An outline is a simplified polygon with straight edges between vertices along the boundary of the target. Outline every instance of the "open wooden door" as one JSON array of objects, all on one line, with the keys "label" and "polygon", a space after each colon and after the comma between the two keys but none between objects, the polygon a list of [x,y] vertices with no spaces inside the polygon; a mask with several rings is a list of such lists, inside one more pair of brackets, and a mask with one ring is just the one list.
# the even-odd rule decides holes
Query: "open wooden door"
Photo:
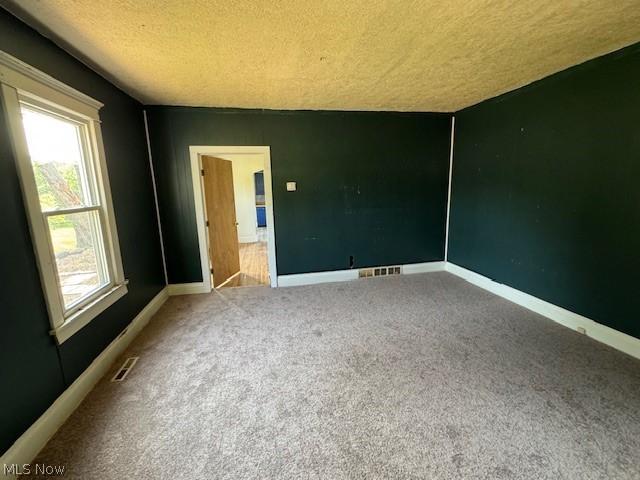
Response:
[{"label": "open wooden door", "polygon": [[239,248],[232,171],[232,162],[211,156],[202,156],[203,176],[206,210],[208,221],[208,228],[210,256],[212,262],[214,287],[218,287],[227,280],[240,271]]}]

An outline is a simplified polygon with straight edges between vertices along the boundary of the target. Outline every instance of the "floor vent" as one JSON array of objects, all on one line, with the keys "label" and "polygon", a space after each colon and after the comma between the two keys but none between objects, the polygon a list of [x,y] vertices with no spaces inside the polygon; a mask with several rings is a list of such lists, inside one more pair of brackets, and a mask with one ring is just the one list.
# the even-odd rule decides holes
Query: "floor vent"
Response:
[{"label": "floor vent", "polygon": [[121,367],[111,379],[112,382],[120,382],[124,380],[130,371],[136,363],[140,357],[128,357],[125,361]]},{"label": "floor vent", "polygon": [[401,266],[389,266],[387,267],[380,267],[361,269],[359,271],[359,277],[362,278],[375,277],[382,276],[397,275],[401,274]]}]

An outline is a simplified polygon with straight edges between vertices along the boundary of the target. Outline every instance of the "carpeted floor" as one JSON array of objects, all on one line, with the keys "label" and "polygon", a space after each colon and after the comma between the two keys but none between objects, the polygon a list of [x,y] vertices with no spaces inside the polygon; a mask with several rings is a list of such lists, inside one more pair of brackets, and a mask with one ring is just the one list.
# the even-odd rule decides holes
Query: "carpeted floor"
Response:
[{"label": "carpeted floor", "polygon": [[67,478],[106,480],[113,479],[281,479],[440,478],[605,479],[640,478],[640,362],[473,286],[445,272],[273,290],[264,287],[229,289],[214,294],[171,298],[125,354],[141,356],[124,383],[101,382],[40,455],[37,462],[67,465]]}]

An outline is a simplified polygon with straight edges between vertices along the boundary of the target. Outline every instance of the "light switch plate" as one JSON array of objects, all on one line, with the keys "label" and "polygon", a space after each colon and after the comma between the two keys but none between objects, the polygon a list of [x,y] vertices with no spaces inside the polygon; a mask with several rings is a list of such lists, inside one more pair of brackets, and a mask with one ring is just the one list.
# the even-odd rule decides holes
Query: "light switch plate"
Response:
[{"label": "light switch plate", "polygon": [[286,190],[289,191],[296,191],[297,187],[296,182],[286,182]]}]

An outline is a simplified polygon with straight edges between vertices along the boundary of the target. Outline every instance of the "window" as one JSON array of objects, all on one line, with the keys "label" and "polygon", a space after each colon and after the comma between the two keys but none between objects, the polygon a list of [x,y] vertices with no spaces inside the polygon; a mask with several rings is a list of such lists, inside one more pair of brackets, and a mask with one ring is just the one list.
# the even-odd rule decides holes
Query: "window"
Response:
[{"label": "window", "polygon": [[124,279],[102,144],[98,112],[101,104],[11,57],[0,51],[0,74],[3,108],[10,130],[21,183],[53,332],[60,344],[128,291]]}]

